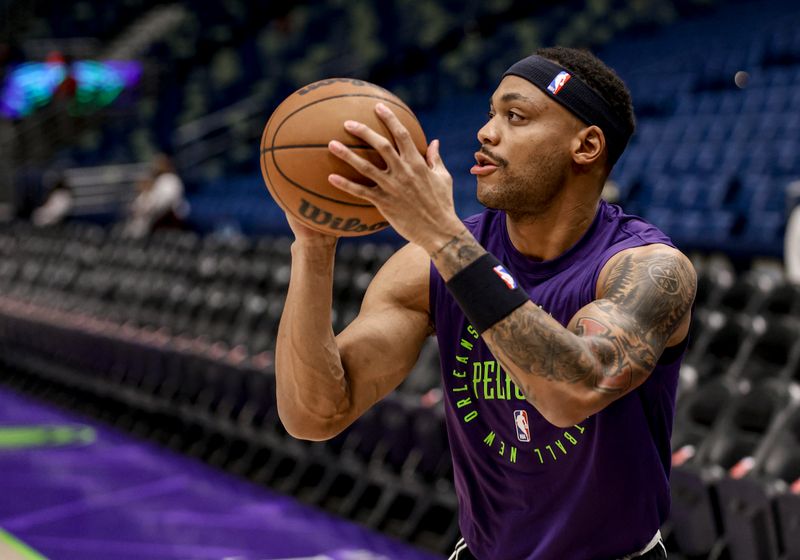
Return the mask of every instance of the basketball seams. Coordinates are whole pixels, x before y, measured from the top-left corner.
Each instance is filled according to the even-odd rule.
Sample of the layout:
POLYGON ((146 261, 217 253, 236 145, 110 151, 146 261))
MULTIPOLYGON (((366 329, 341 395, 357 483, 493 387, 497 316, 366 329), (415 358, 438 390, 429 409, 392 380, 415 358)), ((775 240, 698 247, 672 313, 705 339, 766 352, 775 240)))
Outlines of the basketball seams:
POLYGON ((262 172, 266 175, 266 179, 265 183, 270 193, 282 209, 286 212, 299 219, 299 218, 290 208, 280 195, 277 190, 271 187, 272 182, 270 176, 269 167, 265 160, 266 153, 261 153, 261 162, 262 172))
MULTIPOLYGON (((268 152, 272 154, 273 164, 277 172, 287 181, 295 187, 307 193, 319 198, 347 206, 365 208, 371 208, 375 206, 369 203, 362 204, 344 201, 323 195, 307 188, 296 182, 285 174, 278 163, 275 158, 275 151, 284 148, 283 146, 275 146, 275 141, 279 132, 285 123, 293 116, 309 107, 325 101, 334 99, 358 97, 379 99, 400 108, 411 116, 414 120, 418 122, 415 115, 401 102, 396 101, 389 98, 373 94, 359 94, 340 94, 326 97, 312 101, 296 109, 282 119, 275 129, 271 139, 269 147, 264 147, 263 137, 261 149, 263 154, 268 152)), ((364 149, 374 150, 371 146, 364 149)), ((361 146, 351 146, 351 148, 356 148, 361 146)), ((318 147, 327 147, 327 144, 318 147)))
MULTIPOLYGON (((318 227, 314 224, 307 221, 295 213, 279 194, 279 193, 270 186, 271 182, 269 168, 269 164, 264 161, 266 153, 261 155, 261 165, 263 174, 265 174, 267 179, 265 182, 268 190, 275 200, 285 213, 289 214, 299 220, 305 225, 318 232, 330 235, 332 231, 318 227)), ((343 237, 352 237, 358 235, 351 232, 337 232, 336 236, 343 237)))
POLYGON ((407 113, 419 124, 419 122, 409 108, 401 101, 396 101, 389 98, 371 94, 359 94, 340 94, 327 97, 312 101, 296 109, 286 116, 277 126, 271 140, 271 148, 275 147, 274 143, 278 133, 287 120, 301 111, 306 109, 311 106, 328 100, 352 97, 362 97, 378 99, 392 104, 400 108, 407 113))
MULTIPOLYGON (((275 122, 275 111, 268 121, 261 138, 260 153, 261 164, 269 191, 284 211, 306 223, 287 203, 287 200, 297 200, 297 195, 287 191, 288 199, 284 200, 279 191, 290 185, 310 196, 310 200, 326 201, 340 207, 362 208, 366 210, 376 210, 373 204, 367 203, 362 204, 344 201, 313 191, 292 179, 282 170, 282 165, 289 165, 286 161, 281 164, 275 152, 283 152, 288 149, 296 149, 300 151, 307 149, 327 149, 329 144, 317 144, 313 143, 276 146, 277 136, 289 120, 301 112, 323 102, 349 98, 361 98, 374 99, 400 109, 421 129, 421 125, 412 111, 398 98, 394 97, 391 92, 381 90, 381 92, 369 93, 347 93, 332 95, 310 101, 294 109, 279 122, 275 122), (275 184, 280 177, 283 183, 275 184)), ((346 144, 350 149, 377 152, 372 146, 353 144, 346 144)), ((309 227, 325 233, 332 233, 327 229, 308 223, 309 227)), ((354 232, 349 233, 337 232, 336 236, 360 235, 354 232)))
MULTIPOLYGON (((261 154, 277 151, 291 149, 316 148, 328 148, 328 144, 297 144, 295 145, 286 145, 267 148, 261 148, 261 154)), ((343 144, 347 147, 354 150, 369 150, 374 151, 374 148, 368 145, 357 145, 343 144)))
MULTIPOLYGON (((273 164, 277 172, 289 183, 295 187, 309 194, 322 199, 339 204, 347 206, 363 208, 375 208, 371 203, 356 203, 344 201, 321 194, 302 185, 296 182, 285 174, 276 160, 275 150, 274 147, 270 153, 271 155, 273 164)), ((327 149, 327 144, 324 148, 327 149)))
MULTIPOLYGON (((294 110, 283 118, 276 128, 269 143, 269 147, 264 147, 263 137, 261 148, 262 154, 268 152, 272 154, 273 165, 280 175, 293 186, 316 197, 335 203, 353 207, 370 208, 375 206, 369 203, 363 204, 344 201, 321 194, 307 188, 296 182, 285 174, 276 160, 274 151, 290 147, 275 146, 275 141, 279 132, 283 126, 291 117, 313 105, 334 99, 349 98, 357 97, 378 99, 391 104, 401 109, 409 115, 413 120, 419 124, 418 120, 414 114, 403 102, 375 94, 358 93, 332 95, 312 101, 294 110)), ((304 147, 327 147, 327 144, 318 146, 309 145, 304 147)), ((272 120, 272 116, 268 121, 267 128, 272 120)), ((359 148, 362 146, 348 146, 352 148, 359 148)), ((363 147, 374 151, 373 147, 363 147)), ((267 132, 265 128, 265 137, 267 132)))

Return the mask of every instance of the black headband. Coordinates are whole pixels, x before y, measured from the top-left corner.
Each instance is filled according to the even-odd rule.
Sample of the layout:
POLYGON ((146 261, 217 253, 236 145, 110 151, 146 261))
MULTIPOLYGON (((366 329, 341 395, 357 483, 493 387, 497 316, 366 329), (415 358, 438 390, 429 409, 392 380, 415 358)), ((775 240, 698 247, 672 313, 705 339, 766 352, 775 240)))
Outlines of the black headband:
POLYGON ((571 72, 549 60, 537 55, 532 55, 515 63, 502 76, 514 75, 523 78, 537 87, 550 98, 559 103, 587 124, 597 126, 603 130, 606 140, 610 164, 614 164, 624 150, 633 132, 632 128, 615 115, 608 103, 597 93, 571 72))

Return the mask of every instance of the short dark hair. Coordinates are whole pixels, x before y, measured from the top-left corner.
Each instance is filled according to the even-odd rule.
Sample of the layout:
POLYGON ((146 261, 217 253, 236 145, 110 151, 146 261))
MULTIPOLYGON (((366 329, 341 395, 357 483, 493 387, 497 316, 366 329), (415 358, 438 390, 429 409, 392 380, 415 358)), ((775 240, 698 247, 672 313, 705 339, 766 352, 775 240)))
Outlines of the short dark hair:
MULTIPOLYGON (((635 120, 631 95, 621 78, 610 68, 588 50, 557 46, 538 49, 535 54, 558 64, 578 77, 591 88, 607 102, 616 116, 624 123, 630 126, 631 131, 635 131, 635 120)), ((613 166, 616 161, 609 161, 609 165, 613 166)))

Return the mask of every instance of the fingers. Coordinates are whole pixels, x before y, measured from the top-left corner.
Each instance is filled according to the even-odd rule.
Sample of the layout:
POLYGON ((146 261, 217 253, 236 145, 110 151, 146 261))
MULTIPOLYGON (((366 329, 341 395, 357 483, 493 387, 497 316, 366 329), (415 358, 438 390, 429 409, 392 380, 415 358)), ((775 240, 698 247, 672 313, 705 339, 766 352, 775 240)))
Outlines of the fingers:
POLYGON ((387 106, 382 103, 378 103, 375 107, 376 112, 392 134, 401 156, 412 157, 418 153, 409 132, 394 113, 387 106))
POLYGON ((377 182, 382 171, 366 159, 358 155, 339 141, 331 140, 328 146, 330 151, 363 175, 377 182))
MULTIPOLYGON (((391 110, 382 103, 378 103, 375 108, 376 113, 389 130, 397 146, 393 145, 391 141, 363 123, 350 120, 345 121, 344 126, 349 133, 363 140, 380 154, 387 166, 386 170, 380 169, 366 159, 358 155, 339 141, 333 140, 328 145, 331 152, 364 176, 375 182, 379 187, 368 187, 336 174, 329 175, 328 180, 334 186, 348 193, 374 203, 381 195, 382 188, 389 188, 389 176, 398 177, 409 177, 424 170, 426 166, 415 145, 408 130, 391 110)), ((429 153, 433 150, 432 160, 439 163, 429 163, 429 168, 443 167, 438 152, 438 140, 429 149, 429 153)))
POLYGON ((439 149, 440 147, 440 143, 438 139, 434 139, 430 144, 427 149, 426 155, 426 159, 428 166, 432 169, 443 166, 443 161, 442 161, 439 149))
POLYGON ((350 133, 362 139, 376 150, 387 164, 391 167, 399 161, 399 156, 397 151, 389 140, 369 127, 362 123, 350 120, 346 120, 344 124, 345 129, 350 133))
POLYGON ((330 174, 328 177, 329 182, 334 186, 352 195, 366 200, 374 204, 377 197, 380 191, 376 188, 363 185, 350 180, 337 174, 330 174))
POLYGON ((375 107, 376 114, 384 123, 394 139, 394 145, 391 141, 364 124, 356 121, 349 120, 344 123, 345 129, 350 133, 362 139, 379 152, 386 163, 391 166, 402 157, 408 158, 411 162, 419 154, 408 130, 391 110, 385 104, 379 103, 375 107))
POLYGON ((335 246, 337 238, 334 236, 320 232, 309 227, 304 223, 289 213, 285 213, 286 218, 291 229, 295 236, 296 240, 304 242, 306 244, 316 246, 335 246))

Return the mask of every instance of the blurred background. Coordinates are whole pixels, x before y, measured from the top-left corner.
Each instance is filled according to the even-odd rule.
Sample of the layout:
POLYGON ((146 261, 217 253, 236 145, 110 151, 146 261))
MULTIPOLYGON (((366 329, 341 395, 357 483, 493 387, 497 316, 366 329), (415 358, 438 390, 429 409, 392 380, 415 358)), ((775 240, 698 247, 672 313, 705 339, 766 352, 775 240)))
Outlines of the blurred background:
MULTIPOLYGON (((800 558, 800 290, 800 82, 800 4, 793 0, 610 0, 525 2, 514 0, 338 0, 295 2, 101 0, 0 0, 0 385, 0 421, 7 430, 44 422, 73 422, 189 465, 208 464, 199 479, 245 481, 244 494, 287 497, 310 508, 304 516, 355 521, 364 533, 410 546, 368 557, 413 558, 444 556, 458 537, 451 465, 443 423, 436 342, 426 343, 415 369, 400 389, 336 439, 322 443, 297 442, 286 435, 275 413, 273 358, 275 335, 289 276, 291 238, 283 214, 267 195, 257 161, 260 136, 269 114, 292 90, 323 77, 352 76, 377 83, 400 95, 417 113, 429 138, 441 138, 443 159, 454 176, 456 207, 462 218, 480 210, 469 170, 492 90, 507 66, 542 45, 587 46, 620 74, 632 92, 639 130, 613 172, 603 196, 660 226, 694 260, 700 282, 689 350, 683 366, 673 441, 673 514, 663 530, 673 559, 787 560, 800 558)), ((48 558, 90 558, 89 546, 43 534, 28 517, 20 521, 30 489, 41 488, 36 504, 47 511, 64 505, 46 487, 57 479, 91 502, 92 490, 121 475, 115 469, 83 471, 87 478, 68 478, 76 464, 42 452, 28 456, 0 431, 0 465, 17 485, 0 512, 0 524, 48 558)), ((402 241, 391 232, 340 242, 335 271, 333 324, 337 333, 354 318, 371 277, 402 241)), ((207 550, 174 555, 136 552, 139 558, 224 558, 226 553, 207 550)), ((284 558, 289 552, 262 544, 236 558, 284 558)), ((94 520, 71 531, 84 536, 108 530, 94 520)), ((166 539, 163 525, 136 535, 140 541, 166 539)), ((121 550, 95 545, 97 558, 127 558, 121 550)), ((203 539, 195 532, 165 531, 184 544, 203 539)), ((103 438, 76 438, 86 453, 103 438)), ((124 507, 112 511, 125 524, 135 524, 124 507)))

